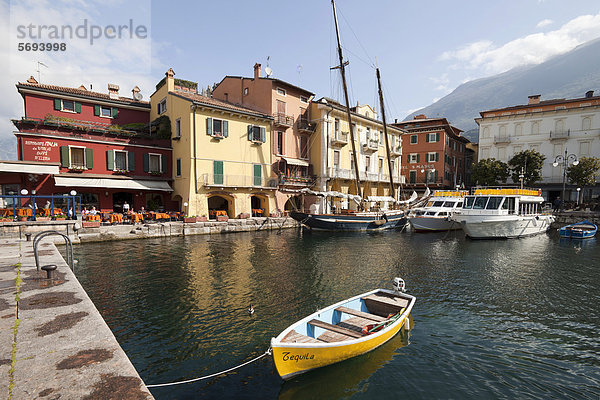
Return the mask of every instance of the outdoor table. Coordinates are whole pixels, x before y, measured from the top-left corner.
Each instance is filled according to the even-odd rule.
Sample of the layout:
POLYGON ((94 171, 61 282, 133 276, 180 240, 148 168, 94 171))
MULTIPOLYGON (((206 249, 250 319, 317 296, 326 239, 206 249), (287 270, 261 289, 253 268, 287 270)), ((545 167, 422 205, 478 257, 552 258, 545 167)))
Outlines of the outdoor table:
POLYGON ((33 216, 33 210, 30 208, 19 208, 21 209, 17 209, 17 215, 20 217, 29 217, 33 216))
POLYGON ((13 216, 12 215, 12 209, 0 209, 0 216, 5 217, 13 216))
POLYGON ((142 214, 138 213, 131 213, 130 216, 131 221, 133 224, 144 221, 144 217, 142 214))
POLYGON ((227 212, 224 210, 216 210, 216 216, 227 216, 227 212))
POLYGON ((87 221, 99 221, 101 220, 100 215, 96 214, 89 214, 85 216, 85 217, 87 221))
POLYGON ((252 209, 252 212, 253 216, 262 216, 263 214, 263 209, 252 209))
POLYGON ((123 218, 122 214, 110 214, 109 219, 109 221, 112 225, 112 223, 121 223, 123 222, 123 218))
POLYGON ((169 219, 170 221, 170 217, 169 214, 165 213, 154 213, 154 219, 157 220, 169 219))

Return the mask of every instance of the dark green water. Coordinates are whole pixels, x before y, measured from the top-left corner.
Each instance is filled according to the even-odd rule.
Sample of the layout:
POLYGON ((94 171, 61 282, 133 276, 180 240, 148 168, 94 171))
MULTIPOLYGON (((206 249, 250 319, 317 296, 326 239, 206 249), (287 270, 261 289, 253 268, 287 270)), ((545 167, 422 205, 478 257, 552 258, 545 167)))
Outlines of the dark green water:
POLYGON ((467 241, 461 233, 441 234, 418 234, 391 232, 372 234, 304 234, 289 230, 279 234, 267 232, 88 244, 75 247, 78 277, 147 385, 193 378, 232 367, 263 353, 269 346, 270 338, 298 319, 322 307, 376 287, 390 288, 393 276, 404 277, 409 292, 418 298, 412 314, 415 328, 369 354, 297 377, 288 383, 281 381, 268 357, 225 376, 186 385, 151 389, 157 399, 229 398, 242 399, 282 399, 343 398, 376 399, 551 398, 598 399, 600 395, 600 243, 596 238, 585 242, 560 241, 554 234, 509 241, 467 241), (252 317, 245 311, 252 302, 256 311, 252 317))

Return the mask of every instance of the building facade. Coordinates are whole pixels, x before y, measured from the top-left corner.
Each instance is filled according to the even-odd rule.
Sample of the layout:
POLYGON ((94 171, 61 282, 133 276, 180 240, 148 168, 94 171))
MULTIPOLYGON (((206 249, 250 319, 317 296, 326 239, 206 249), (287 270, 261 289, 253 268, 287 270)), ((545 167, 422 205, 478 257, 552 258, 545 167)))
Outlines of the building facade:
MULTIPOLYGON (((323 98, 312 102, 310 112, 316 127, 311 142, 310 155, 316 177, 315 191, 333 191, 356 195, 354 164, 346 111, 346 107, 331 99, 323 98)), ((351 109, 360 179, 362 184, 363 199, 372 196, 390 196, 390 177, 382 122, 378 120, 376 112, 369 105, 358 105, 351 109)), ((401 175, 402 136, 403 130, 393 126, 387 126, 390 150, 390 160, 396 200, 400 194, 399 190, 405 179, 401 175)), ((331 212, 334 206, 337 211, 347 209, 356 210, 358 206, 354 202, 338 198, 324 198, 320 197, 314 208, 315 212, 331 212)), ((385 202, 380 207, 387 208, 391 205, 385 202)))
MULTIPOLYGON (((100 210, 121 212, 126 201, 132 209, 172 210, 178 205, 171 202, 171 151, 169 138, 161 137, 150 125, 150 103, 142 101, 137 86, 133 89, 131 98, 119 96, 119 86, 108 84, 108 93, 93 92, 82 86, 74 88, 40 84, 32 77, 26 82, 17 84, 17 89, 24 99, 25 116, 13 122, 17 129, 15 133, 17 140, 18 160, 30 163, 29 169, 45 164, 58 166, 58 173, 32 175, 25 188, 39 195, 59 195, 75 190, 81 197, 83 206, 100 210)), ((3 186, 3 192, 14 192, 15 188, 3 186)))
POLYGON ((439 189, 454 189, 458 186, 464 187, 466 183, 466 159, 468 139, 461 136, 461 130, 451 125, 446 118, 428 118, 424 115, 416 115, 412 121, 396 122, 394 126, 400 127, 406 131, 404 143, 404 153, 402 167, 402 173, 406 178, 406 184, 408 188, 423 191, 427 187, 439 189))
MULTIPOLYGON (((588 91, 584 97, 572 99, 558 99, 542 101, 540 95, 530 96, 527 104, 479 112, 481 117, 475 120, 479 126, 479 159, 495 158, 506 163, 516 154, 524 150, 534 150, 545 156, 540 185, 546 198, 551 201, 561 195, 563 183, 563 165, 553 166, 557 158, 572 155, 570 161, 583 157, 600 157, 600 96, 594 96, 593 91, 588 91)), ((585 189, 584 199, 600 196, 600 187, 597 179, 595 187, 585 189)), ((575 187, 566 182, 567 187, 566 194, 567 200, 576 201, 577 192, 575 187)))
POLYGON ((227 76, 213 89, 212 96, 217 99, 252 109, 272 116, 270 140, 270 147, 272 158, 272 169, 278 179, 278 189, 276 193, 276 209, 280 211, 295 208, 291 203, 294 197, 294 192, 305 187, 312 187, 314 183, 314 174, 310 159, 310 152, 313 134, 315 130, 315 124, 311 122, 310 113, 310 102, 314 94, 309 91, 275 78, 261 76, 261 65, 257 63, 254 67, 254 74, 252 78, 236 76, 227 76))
POLYGON ((273 117, 255 110, 198 94, 194 82, 175 79, 173 69, 168 70, 164 79, 160 81, 151 97, 151 119, 162 119, 171 127, 173 156, 172 167, 173 173, 173 198, 188 215, 209 217, 226 216, 233 218, 246 215, 257 215, 268 216, 276 210, 274 193, 277 187, 277 180, 271 170, 271 125, 273 117))

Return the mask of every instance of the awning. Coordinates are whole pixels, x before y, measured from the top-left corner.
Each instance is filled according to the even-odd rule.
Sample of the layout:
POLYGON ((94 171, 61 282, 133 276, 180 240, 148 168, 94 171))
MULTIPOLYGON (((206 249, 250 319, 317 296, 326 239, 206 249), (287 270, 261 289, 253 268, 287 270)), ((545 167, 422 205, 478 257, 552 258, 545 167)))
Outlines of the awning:
POLYGON ((0 172, 9 173, 17 173, 40 174, 59 174, 59 165, 53 165, 31 164, 24 162, 16 162, 4 161, 0 163, 0 172))
POLYGON ((367 199, 367 201, 372 202, 395 202, 395 200, 393 197, 389 196, 368 196, 367 199))
POLYGON ((303 166, 308 167, 310 163, 304 160, 296 159, 294 158, 282 157, 288 164, 292 165, 303 166))
POLYGON ((141 180, 133 179, 122 179, 100 178, 72 177, 65 177, 55 176, 55 185, 65 187, 81 187, 117 189, 143 190, 160 191, 173 191, 168 182, 164 181, 141 180))

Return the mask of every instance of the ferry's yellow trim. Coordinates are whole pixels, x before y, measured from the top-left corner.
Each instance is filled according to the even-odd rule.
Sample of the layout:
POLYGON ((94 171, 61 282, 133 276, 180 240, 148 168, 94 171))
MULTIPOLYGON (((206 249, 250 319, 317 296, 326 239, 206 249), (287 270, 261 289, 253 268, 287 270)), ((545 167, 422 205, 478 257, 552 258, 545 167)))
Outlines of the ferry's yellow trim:
POLYGON ((537 196, 541 196, 541 190, 523 189, 477 189, 474 194, 477 195, 516 195, 537 196))
POLYGON ((273 359, 278 372, 283 379, 288 379, 295 375, 317 368, 325 366, 345 360, 368 352, 383 344, 397 334, 404 324, 407 314, 404 318, 394 323, 395 326, 381 335, 372 335, 372 338, 352 343, 344 344, 341 341, 339 346, 332 346, 322 347, 316 346, 312 347, 308 343, 306 347, 286 347, 284 342, 281 346, 273 346, 273 359))
POLYGON ((432 196, 435 197, 463 197, 467 195, 468 195, 468 191, 441 191, 435 190, 437 191, 434 191, 432 196))

